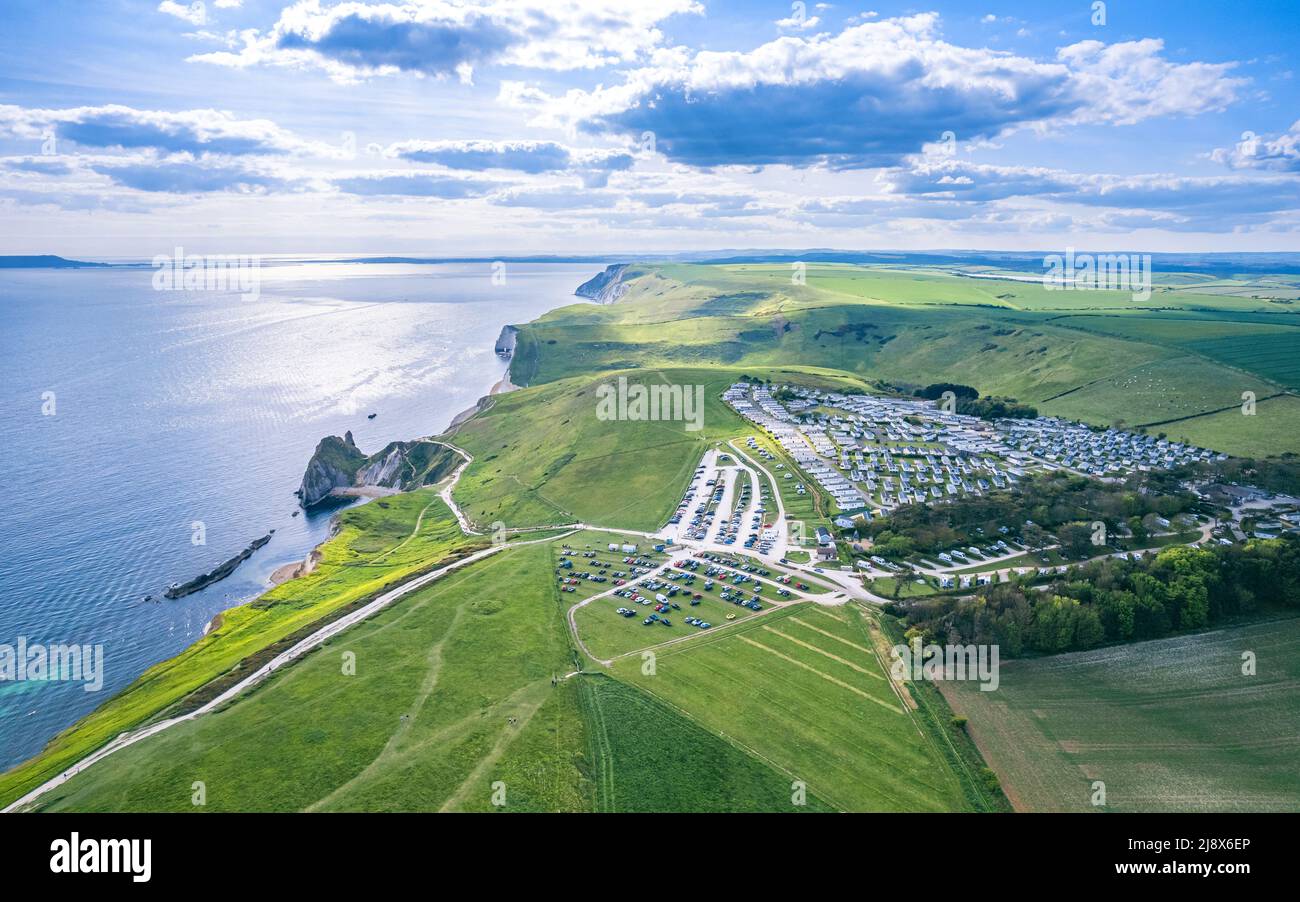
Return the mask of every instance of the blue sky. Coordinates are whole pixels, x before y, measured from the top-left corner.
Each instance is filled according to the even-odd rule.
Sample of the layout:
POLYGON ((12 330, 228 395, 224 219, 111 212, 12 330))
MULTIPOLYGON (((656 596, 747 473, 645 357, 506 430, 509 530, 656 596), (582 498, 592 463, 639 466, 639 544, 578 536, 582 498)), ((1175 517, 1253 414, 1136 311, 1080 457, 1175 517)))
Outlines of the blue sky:
POLYGON ((204 3, 48 0, 5 4, 0 46, 0 253, 154 256, 180 244, 195 253, 405 253, 500 256, 530 253, 625 253, 760 247, 1196 250, 1300 250, 1300 91, 1295 73, 1296 14, 1288 2, 1106 2, 870 4, 603 0, 208 0, 204 3))

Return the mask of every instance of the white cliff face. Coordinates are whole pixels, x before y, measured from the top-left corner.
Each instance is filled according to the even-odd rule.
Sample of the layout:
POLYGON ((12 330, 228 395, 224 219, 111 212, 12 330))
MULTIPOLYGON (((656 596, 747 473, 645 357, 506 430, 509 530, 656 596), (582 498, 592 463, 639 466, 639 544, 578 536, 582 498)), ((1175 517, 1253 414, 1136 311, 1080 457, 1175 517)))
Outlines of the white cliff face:
POLYGON ((588 298, 602 304, 609 304, 614 303, 624 295, 629 288, 622 280, 630 264, 615 264, 609 266, 599 274, 581 285, 575 291, 576 296, 588 298))
POLYGON ((356 475, 356 485, 394 487, 399 487, 404 473, 408 468, 403 447, 398 446, 391 448, 387 454, 363 467, 356 475))
POLYGON ((494 347, 496 353, 501 356, 505 357, 509 357, 513 355, 516 345, 518 330, 517 326, 507 325, 503 327, 494 347))

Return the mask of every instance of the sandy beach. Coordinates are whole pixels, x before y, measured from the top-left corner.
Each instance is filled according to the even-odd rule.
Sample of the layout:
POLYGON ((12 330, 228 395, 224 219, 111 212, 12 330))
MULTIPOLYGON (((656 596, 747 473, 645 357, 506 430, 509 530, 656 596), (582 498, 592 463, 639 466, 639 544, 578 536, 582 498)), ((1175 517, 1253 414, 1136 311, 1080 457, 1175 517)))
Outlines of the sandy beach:
POLYGON ((277 586, 283 583, 307 574, 313 571, 321 558, 319 549, 313 549, 304 560, 283 565, 275 569, 269 579, 270 586, 277 586))

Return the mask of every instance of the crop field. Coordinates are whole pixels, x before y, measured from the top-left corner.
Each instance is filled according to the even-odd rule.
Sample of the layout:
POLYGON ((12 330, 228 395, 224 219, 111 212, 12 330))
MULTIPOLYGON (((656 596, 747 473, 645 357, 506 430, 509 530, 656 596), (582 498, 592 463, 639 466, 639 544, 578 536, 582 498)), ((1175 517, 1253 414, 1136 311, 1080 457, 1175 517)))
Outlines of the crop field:
POLYGON ((573 687, 553 685, 553 677, 572 669, 566 629, 557 596, 549 582, 550 550, 544 543, 505 551, 436 582, 337 637, 222 710, 172 728, 113 755, 41 799, 50 810, 116 811, 193 811, 192 783, 203 781, 207 794, 206 811, 387 810, 491 809, 492 782, 505 781, 508 810, 576 810, 588 806, 588 786, 577 769, 587 744, 573 687), (345 652, 355 656, 355 674, 345 673, 345 652))
POLYGON ((615 676, 635 685, 794 780, 804 781, 809 793, 842 810, 879 811, 935 811, 968 809, 959 778, 896 692, 875 651, 868 627, 855 608, 824 608, 810 603, 791 606, 711 637, 670 647, 657 654, 653 676, 645 674, 641 658, 619 660, 614 667, 615 676))
POLYGON ((1300 315, 1292 314, 1236 320, 1219 317, 1202 319, 1190 312, 1185 314, 1105 316, 1073 316, 1055 320, 1058 324, 1176 347, 1261 377, 1286 388, 1300 389, 1300 315))
POLYGON ((969 718, 969 730, 1016 808, 1033 811, 1091 811, 1094 780, 1105 783, 1106 811, 1300 811, 1300 661, 1293 652, 1300 639, 1300 619, 1246 625, 1196 635, 1032 660, 1002 661, 998 690, 983 693, 972 683, 940 684, 954 711, 969 718), (1256 675, 1243 675, 1243 653, 1256 655, 1256 675))

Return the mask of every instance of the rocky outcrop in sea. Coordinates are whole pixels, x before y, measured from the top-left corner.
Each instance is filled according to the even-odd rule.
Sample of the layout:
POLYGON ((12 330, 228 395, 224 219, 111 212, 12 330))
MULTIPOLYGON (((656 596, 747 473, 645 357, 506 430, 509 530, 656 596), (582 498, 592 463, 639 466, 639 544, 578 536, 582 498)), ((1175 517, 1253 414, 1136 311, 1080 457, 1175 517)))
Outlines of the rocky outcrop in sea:
POLYGON ((255 552, 270 541, 275 531, 271 530, 266 535, 255 540, 246 548, 237 555, 212 570, 184 583, 174 583, 165 590, 164 594, 167 599, 177 599, 201 590, 212 584, 225 578, 231 574, 255 552))
POLYGON ((326 497, 335 489, 354 485, 357 472, 367 461, 367 456, 358 449, 349 430, 344 437, 327 436, 320 441, 308 464, 298 492, 302 505, 306 508, 318 503, 326 497))

